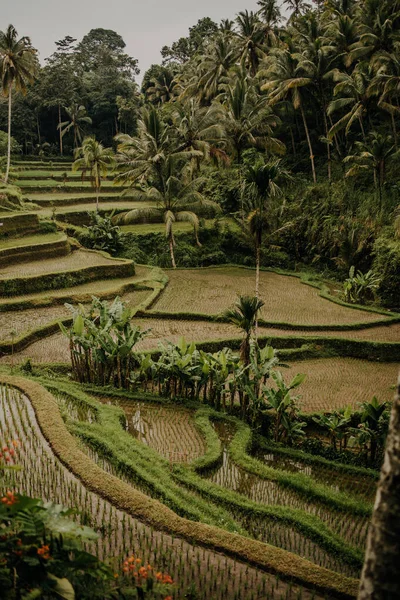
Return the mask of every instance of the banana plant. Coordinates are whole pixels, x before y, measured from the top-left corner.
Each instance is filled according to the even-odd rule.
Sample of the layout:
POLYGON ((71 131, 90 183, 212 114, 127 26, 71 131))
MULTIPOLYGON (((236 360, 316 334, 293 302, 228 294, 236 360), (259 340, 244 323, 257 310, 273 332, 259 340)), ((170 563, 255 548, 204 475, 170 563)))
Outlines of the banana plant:
POLYGON ((299 421, 298 417, 300 411, 298 403, 300 396, 292 396, 292 391, 302 384, 305 378, 305 374, 298 374, 294 377, 289 385, 286 384, 280 371, 271 371, 271 377, 276 385, 276 389, 271 387, 264 387, 265 400, 264 403, 264 411, 274 411, 273 434, 275 442, 282 441, 292 443, 295 438, 304 434, 303 430, 305 423, 299 421), (297 421, 298 426, 294 428, 291 421, 297 421))
POLYGON ((343 412, 336 412, 328 414, 323 414, 313 418, 314 422, 327 431, 333 448, 336 452, 339 442, 339 451, 346 449, 349 435, 348 427, 351 420, 352 409, 349 405, 343 412))

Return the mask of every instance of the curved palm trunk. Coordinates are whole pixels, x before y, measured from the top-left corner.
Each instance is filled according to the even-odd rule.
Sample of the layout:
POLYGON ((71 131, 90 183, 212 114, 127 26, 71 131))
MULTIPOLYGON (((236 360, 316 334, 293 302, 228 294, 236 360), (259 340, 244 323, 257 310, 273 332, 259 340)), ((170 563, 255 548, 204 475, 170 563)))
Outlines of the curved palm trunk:
POLYGON ((11 159, 11 117, 12 101, 12 97, 11 86, 9 90, 8 101, 8 137, 7 160, 7 164, 5 178, 4 180, 7 185, 8 182, 11 159))
POLYGON ((171 259, 172 267, 175 268, 176 268, 175 256, 174 255, 174 238, 172 232, 169 237, 169 246, 171 259))
POLYGON ((387 441, 385 457, 375 502, 374 511, 369 532, 366 555, 362 574, 358 600, 384 600, 400 597, 400 579, 398 573, 398 569, 400 553, 400 377, 399 379, 397 395, 393 405, 387 441))
POLYGON ((306 134, 306 136, 309 148, 311 165, 314 184, 318 183, 317 182, 316 172, 315 167, 313 150, 310 137, 307 123, 303 107, 301 100, 300 101, 300 109, 306 134))

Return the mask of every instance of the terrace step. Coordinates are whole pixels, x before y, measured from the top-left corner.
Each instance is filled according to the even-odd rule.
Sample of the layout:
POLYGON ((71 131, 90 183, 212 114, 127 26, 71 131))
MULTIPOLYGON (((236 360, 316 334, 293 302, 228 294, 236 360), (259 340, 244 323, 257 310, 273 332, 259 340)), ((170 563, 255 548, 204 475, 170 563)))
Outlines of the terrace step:
POLYGON ((53 289, 0 298, 0 312, 11 310, 18 310, 28 309, 33 307, 50 306, 62 304, 66 302, 90 302, 93 295, 105 298, 113 298, 117 296, 121 296, 137 288, 140 283, 149 279, 150 277, 151 268, 135 265, 135 274, 127 277, 118 277, 111 279, 99 279, 70 287, 53 289))
MULTIPOLYGON (((92 202, 96 200, 96 194, 92 192, 64 193, 54 193, 50 192, 46 193, 40 192, 39 193, 31 192, 25 196, 25 201, 29 201, 44 207, 51 206, 55 206, 58 204, 67 206, 70 205, 81 204, 87 202, 92 202)), ((117 191, 115 192, 101 193, 99 197, 99 202, 112 202, 121 198, 121 192, 117 191)), ((126 199, 130 198, 127 194, 126 199)))
POLYGON ((22 295, 28 291, 32 292, 71 287, 94 280, 133 276, 135 272, 133 261, 122 259, 112 259, 108 254, 91 250, 84 250, 80 249, 60 258, 48 258, 44 260, 37 260, 17 266, 9 265, 0 271, 0 294, 7 296, 22 295))
POLYGON ((0 241, 10 237, 33 234, 37 232, 39 227, 39 221, 38 216, 35 212, 29 213, 24 213, 17 213, 0 215, 0 241))
MULTIPOLYGON (((72 181, 65 184, 62 182, 58 182, 51 179, 45 180, 42 179, 37 181, 27 180, 18 181, 18 185, 24 194, 41 191, 58 192, 89 192, 92 188, 90 182, 72 181)), ((109 192, 121 192, 128 188, 127 187, 112 185, 110 181, 108 185, 102 185, 102 191, 109 192)))
POLYGON ((63 233, 50 233, 48 234, 39 234, 27 237, 10 239, 0 242, 0 266, 20 263, 28 261, 44 259, 50 256, 53 258, 57 256, 65 256, 69 254, 71 249, 67 236, 63 233))
MULTIPOLYGON (((58 170, 53 172, 49 171, 33 170, 19 172, 15 175, 19 183, 28 180, 40 181, 49 180, 60 182, 69 181, 69 180, 76 181, 82 181, 82 174, 78 172, 73 172, 68 170, 60 171, 58 170), (64 172, 66 175, 65 177, 64 172)), ((111 177, 105 177, 101 180, 106 181, 111 181, 114 179, 111 177)), ((86 178, 84 178, 84 182, 89 180, 86 178)))

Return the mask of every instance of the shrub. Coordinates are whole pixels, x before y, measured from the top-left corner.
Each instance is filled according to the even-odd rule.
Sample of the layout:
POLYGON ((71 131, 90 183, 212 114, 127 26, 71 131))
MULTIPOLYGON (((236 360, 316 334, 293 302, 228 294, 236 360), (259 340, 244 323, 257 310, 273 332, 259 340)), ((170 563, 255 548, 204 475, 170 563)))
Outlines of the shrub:
POLYGON ((400 310, 400 241, 395 239, 390 239, 384 235, 376 240, 373 251, 374 256, 373 267, 374 272, 379 275, 380 279, 378 290, 377 290, 383 305, 393 309, 400 310))
POLYGON ((343 285, 344 294, 344 298, 346 302, 358 304, 364 304, 368 301, 374 301, 376 294, 376 290, 378 289, 380 281, 379 277, 371 270, 370 270, 364 274, 360 271, 355 274, 355 268, 353 265, 349 271, 349 276, 345 281, 343 285))

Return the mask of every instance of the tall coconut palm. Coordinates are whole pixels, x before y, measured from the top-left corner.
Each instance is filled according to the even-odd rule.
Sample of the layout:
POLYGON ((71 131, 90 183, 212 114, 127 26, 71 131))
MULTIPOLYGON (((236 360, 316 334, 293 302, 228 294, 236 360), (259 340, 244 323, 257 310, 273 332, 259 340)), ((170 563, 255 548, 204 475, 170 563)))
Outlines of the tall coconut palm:
POLYGON ((294 17, 298 17, 306 10, 310 8, 310 4, 307 3, 303 0, 284 0, 283 4, 288 6, 288 7, 292 12, 290 18, 293 19, 294 17))
POLYGON ((230 71, 235 64, 239 55, 239 51, 232 37, 232 33, 220 32, 207 47, 204 55, 202 55, 198 66, 200 70, 193 74, 183 94, 184 97, 189 96, 194 96, 198 97, 201 103, 206 104, 212 101, 216 96, 220 90, 221 85, 227 78, 230 71))
POLYGON ((157 75, 157 76, 150 80, 150 84, 146 91, 146 95, 149 101, 156 105, 166 103, 174 99, 177 95, 177 82, 174 75, 171 70, 165 67, 157 75))
POLYGON ((150 106, 141 110, 141 117, 138 122, 138 134, 135 138, 125 134, 118 134, 115 139, 118 143, 118 152, 116 158, 120 166, 120 171, 115 179, 116 183, 129 183, 133 184, 146 182, 152 180, 153 177, 159 178, 158 173, 167 154, 171 152, 171 142, 170 138, 173 133, 172 128, 161 119, 159 111, 153 106, 150 106))
POLYGON ((59 123, 58 128, 60 129, 61 135, 63 138, 69 131, 73 130, 74 138, 74 149, 76 149, 78 145, 78 142, 81 143, 83 138, 83 124, 92 124, 92 119, 88 116, 86 112, 86 108, 82 105, 75 104, 70 107, 65 107, 69 120, 59 123))
POLYGON ((187 138, 184 144, 175 128, 162 120, 159 113, 154 107, 142 110, 142 117, 139 123, 139 135, 135 139, 125 135, 117 136, 118 146, 117 160, 120 165, 120 172, 115 180, 130 183, 132 187, 131 196, 155 204, 145 208, 132 210, 115 217, 116 222, 128 224, 143 222, 164 222, 166 226, 166 236, 168 240, 172 266, 176 268, 175 253, 174 222, 179 221, 191 222, 198 243, 199 214, 209 211, 214 213, 219 211, 219 206, 203 197, 199 190, 203 182, 203 178, 193 177, 192 160, 203 160, 205 150, 200 139, 187 138))
POLYGON ((244 337, 240 349, 240 360, 246 367, 250 362, 250 357, 251 339, 255 332, 257 320, 260 309, 264 306, 264 302, 258 298, 244 295, 239 297, 234 307, 225 311, 222 316, 231 323, 241 329, 244 333, 244 337))
POLYGON ((8 98, 8 138, 7 161, 6 172, 4 182, 8 183, 11 159, 11 132, 12 110, 12 93, 13 89, 24 94, 26 93, 28 83, 32 83, 38 68, 38 63, 36 54, 36 50, 32 47, 30 38, 26 36, 18 39, 18 34, 15 28, 10 24, 5 32, 0 31, 0 70, 1 86, 3 95, 8 98))
POLYGON ((236 20, 237 26, 236 36, 242 64, 246 65, 249 72, 252 77, 256 75, 260 61, 265 56, 264 47, 264 29, 257 14, 246 11, 239 12, 236 20))
POLYGON ((392 162, 399 157, 399 151, 397 151, 391 137, 384 136, 374 131, 370 133, 366 141, 355 143, 356 152, 346 157, 343 162, 349 166, 345 177, 357 176, 365 172, 373 172, 374 180, 374 184, 378 194, 379 212, 382 212, 382 193, 386 178, 386 169, 389 162, 392 162))
POLYGON ((100 142, 96 141, 94 137, 86 137, 83 141, 82 146, 76 149, 75 154, 76 159, 71 167, 73 171, 81 170, 83 174, 89 172, 92 187, 96 193, 96 213, 99 209, 99 197, 101 189, 102 178, 106 177, 113 169, 115 165, 115 158, 112 148, 105 148, 100 142))
POLYGON ((332 73, 333 79, 336 84, 333 93, 335 99, 331 101, 327 109, 328 115, 333 115, 335 112, 344 110, 345 114, 332 126, 329 133, 330 138, 342 129, 345 129, 346 137, 355 123, 359 124, 364 141, 366 140, 366 134, 364 126, 364 119, 367 114, 369 101, 368 90, 373 74, 371 67, 360 62, 350 75, 335 69, 332 73))
POLYGON ((260 76, 267 81, 261 87, 261 89, 267 91, 270 105, 273 106, 287 97, 290 97, 295 110, 300 110, 306 135, 307 142, 309 147, 313 181, 317 183, 313 149, 310 135, 303 104, 301 90, 314 85, 313 79, 308 72, 304 69, 304 65, 300 62, 298 57, 287 50, 276 50, 271 53, 266 62, 266 67, 260 71, 260 76))
POLYGON ((242 192, 244 199, 243 206, 245 214, 243 219, 239 219, 238 223, 246 237, 254 247, 256 260, 256 271, 255 294, 257 299, 259 296, 259 283, 260 269, 261 247, 263 241, 264 235, 267 231, 271 232, 273 228, 273 223, 272 206, 275 200, 282 196, 282 191, 278 184, 278 182, 289 178, 289 174, 283 167, 280 160, 266 162, 249 166, 245 169, 242 186, 242 192))
POLYGON ((376 72, 367 90, 367 95, 378 97, 378 107, 390 115, 395 145, 398 146, 398 140, 396 119, 400 114, 399 102, 400 94, 400 60, 395 52, 391 53, 385 52, 379 52, 372 58, 372 65, 376 72))
MULTIPOLYGON (((228 158, 222 146, 227 138, 223 124, 223 109, 219 103, 214 103, 209 107, 201 107, 199 103, 196 99, 192 98, 184 102, 178 102, 174 105, 174 109, 171 116, 176 138, 176 152, 196 150, 202 153, 202 159, 216 158, 225 163, 228 162, 228 158)), ((195 170, 199 167, 199 159, 193 159, 195 170)))
POLYGON ((267 149, 276 154, 284 154, 285 146, 277 139, 273 137, 273 129, 281 122, 268 105, 267 97, 259 94, 255 83, 240 70, 237 76, 230 84, 224 86, 224 91, 218 96, 225 109, 225 116, 224 125, 238 165, 242 163, 242 153, 246 148, 255 147, 262 149, 267 149))
POLYGON ((206 199, 198 190, 205 181, 202 177, 192 178, 192 173, 187 163, 195 151, 186 153, 187 157, 182 158, 182 153, 172 154, 160 159, 155 172, 145 183, 131 190, 130 195, 136 200, 148 202, 150 206, 131 210, 115 217, 114 221, 118 224, 159 223, 165 222, 165 232, 168 242, 172 267, 176 269, 174 225, 177 222, 188 222, 192 225, 197 244, 201 245, 198 238, 199 222, 199 215, 206 216, 212 216, 220 211, 219 205, 206 199))

